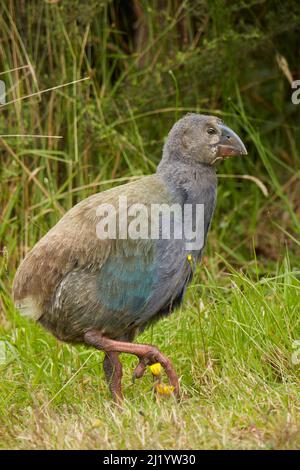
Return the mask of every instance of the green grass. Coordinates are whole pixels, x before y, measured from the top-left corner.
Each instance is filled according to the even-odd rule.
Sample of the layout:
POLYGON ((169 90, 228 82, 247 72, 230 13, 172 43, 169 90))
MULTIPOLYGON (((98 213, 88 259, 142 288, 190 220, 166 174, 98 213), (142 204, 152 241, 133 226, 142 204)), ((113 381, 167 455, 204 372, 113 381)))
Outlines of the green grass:
POLYGON ((299 205, 299 108, 291 104, 291 86, 275 60, 278 53, 285 57, 290 72, 296 77, 299 17, 295 2, 252 1, 166 1, 162 10, 156 0, 140 2, 142 13, 123 6, 125 2, 89 0, 85 2, 67 0, 55 3, 5 0, 0 5, 0 74, 6 85, 8 106, 0 107, 0 134, 37 134, 50 137, 0 137, 0 342, 0 446, 6 448, 299 448, 299 366, 292 358, 297 358, 297 342, 300 338, 299 315, 300 210, 299 205), (167 132, 175 120, 189 110, 221 116, 245 141, 249 154, 247 158, 233 159, 220 166, 218 203, 204 259, 189 289, 182 308, 144 333, 137 341, 153 342, 172 359, 181 378, 182 397, 179 402, 153 397, 151 374, 132 386, 131 377, 135 360, 123 354, 125 403, 121 412, 112 402, 105 385, 101 366, 102 354, 85 348, 61 344, 38 326, 19 317, 12 304, 11 287, 15 271, 23 256, 66 210, 85 197, 155 170, 167 132), (90 80, 56 88, 85 77, 90 80), (38 96, 36 92, 52 89, 38 96))
POLYGON ((1 340, 6 342, 7 361, 1 368, 0 416, 1 446, 5 448, 63 449, 82 448, 112 449, 171 448, 189 449, 256 448, 265 449, 284 448, 300 448, 299 407, 299 365, 293 364, 294 342, 300 338, 300 323, 298 310, 300 285, 298 273, 291 273, 287 264, 275 276, 254 281, 242 273, 232 272, 223 279, 201 281, 204 276, 197 276, 190 288, 185 305, 170 318, 164 320, 141 336, 138 340, 156 344, 171 357, 181 378, 182 397, 177 404, 174 400, 153 396, 151 372, 133 385, 130 378, 136 361, 123 354, 125 402, 121 410, 113 404, 106 388, 101 367, 102 353, 81 347, 73 347, 59 343, 39 327, 21 319, 12 309, 6 331, 2 331, 1 340))

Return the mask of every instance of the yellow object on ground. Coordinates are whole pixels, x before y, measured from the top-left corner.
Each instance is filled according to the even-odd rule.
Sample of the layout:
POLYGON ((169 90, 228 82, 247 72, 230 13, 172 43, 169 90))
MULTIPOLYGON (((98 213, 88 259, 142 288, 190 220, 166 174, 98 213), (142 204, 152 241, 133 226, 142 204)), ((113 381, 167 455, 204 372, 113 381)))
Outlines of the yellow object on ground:
POLYGON ((158 394, 160 395, 169 396, 173 393, 174 389, 174 387, 169 385, 161 384, 163 383, 157 383, 155 387, 158 394))
POLYGON ((149 367, 151 371, 154 376, 160 376, 162 373, 162 369, 163 371, 162 367, 160 363, 156 363, 149 366, 149 367))

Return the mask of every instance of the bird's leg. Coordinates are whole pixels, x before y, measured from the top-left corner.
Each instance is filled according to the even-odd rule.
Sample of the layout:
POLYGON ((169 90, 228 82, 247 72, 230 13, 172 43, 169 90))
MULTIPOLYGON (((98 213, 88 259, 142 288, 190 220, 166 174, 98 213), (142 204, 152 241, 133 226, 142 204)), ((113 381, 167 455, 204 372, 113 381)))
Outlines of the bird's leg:
POLYGON ((122 372, 122 367, 121 363, 119 359, 119 354, 116 352, 106 352, 103 364, 103 367, 107 383, 114 399, 117 402, 121 402, 123 398, 121 386, 122 372))
POLYGON ((155 346, 144 344, 136 344, 118 341, 110 339, 104 336, 97 330, 89 330, 84 335, 84 339, 85 343, 94 347, 107 353, 115 352, 120 353, 126 353, 136 355, 140 360, 140 361, 134 372, 135 377, 141 377, 143 374, 147 366, 159 362, 165 370, 170 384, 174 389, 175 396, 179 397, 179 383, 177 375, 170 360, 159 351, 155 346))

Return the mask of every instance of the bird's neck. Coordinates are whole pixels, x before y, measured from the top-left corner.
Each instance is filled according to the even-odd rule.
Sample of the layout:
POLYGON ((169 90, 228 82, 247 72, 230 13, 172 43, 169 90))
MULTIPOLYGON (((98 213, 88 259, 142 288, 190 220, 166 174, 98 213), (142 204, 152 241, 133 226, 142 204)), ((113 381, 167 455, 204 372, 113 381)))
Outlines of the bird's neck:
POLYGON ((163 158, 157 169, 157 175, 162 178, 169 189, 175 196, 178 201, 182 203, 195 203, 200 202, 203 198, 203 193, 207 191, 215 191, 217 184, 217 179, 215 167, 206 164, 191 162, 187 160, 183 161, 173 160, 167 160, 163 158))

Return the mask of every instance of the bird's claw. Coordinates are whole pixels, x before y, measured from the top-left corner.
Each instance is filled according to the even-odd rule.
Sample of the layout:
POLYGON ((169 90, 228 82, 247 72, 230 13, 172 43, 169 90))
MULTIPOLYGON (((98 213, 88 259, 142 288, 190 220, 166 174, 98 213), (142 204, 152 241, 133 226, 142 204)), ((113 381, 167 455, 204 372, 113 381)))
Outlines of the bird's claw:
POLYGON ((147 358, 142 358, 134 370, 132 377, 132 383, 135 383, 135 380, 143 377, 144 374, 146 370, 148 363, 148 362, 147 358))
POLYGON ((139 356, 139 362, 134 370, 132 378, 132 383, 134 383, 136 379, 142 378, 149 365, 155 382, 154 385, 154 390, 160 395, 170 395, 174 394, 178 399, 179 395, 179 384, 177 376, 170 361, 165 357, 155 348, 154 348, 143 356, 139 356), (165 385, 161 383, 161 379, 163 370, 164 370, 168 377, 169 385, 165 385))
POLYGON ((142 378, 145 373, 147 367, 148 365, 153 376, 153 378, 160 378, 162 374, 162 369, 163 371, 161 364, 158 362, 154 362, 148 357, 144 357, 140 359, 138 364, 134 370, 132 378, 132 382, 134 383, 136 379, 142 378))

